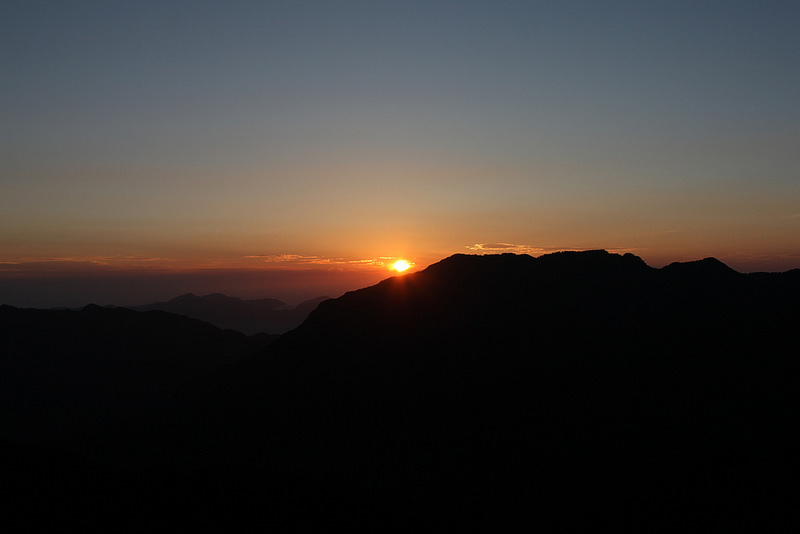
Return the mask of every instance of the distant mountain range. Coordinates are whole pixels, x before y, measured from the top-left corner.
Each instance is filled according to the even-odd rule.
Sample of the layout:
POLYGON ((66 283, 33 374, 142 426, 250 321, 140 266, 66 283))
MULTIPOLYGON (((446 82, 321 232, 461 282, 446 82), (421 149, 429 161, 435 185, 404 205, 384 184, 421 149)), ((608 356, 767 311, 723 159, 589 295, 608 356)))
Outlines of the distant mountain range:
POLYGON ((453 256, 424 269, 322 302, 301 325, 269 344, 166 313, 94 309, 47 316, 38 311, 0 307, 0 335, 4 366, 2 426, 8 451, 19 467, 9 470, 8 484, 21 488, 17 510, 25 510, 28 494, 69 512, 40 520, 41 526, 85 524, 78 511, 91 508, 93 525, 141 528, 154 524, 275 526, 322 529, 334 526, 389 529, 527 526, 554 530, 714 529, 767 529, 785 525, 797 508, 798 353, 796 343, 800 312, 800 272, 740 274, 713 258, 652 269, 636 256, 591 251, 554 253, 536 258, 523 255, 453 256), (100 391, 109 380, 115 391, 126 391, 125 375, 165 393, 154 403, 148 395, 128 396, 126 409, 116 401, 101 413, 74 400, 60 410, 42 408, 51 399, 79 391, 100 391), (33 417, 38 435, 19 423, 33 417))
POLYGON ((260 333, 281 334, 298 326, 319 303, 330 298, 324 295, 301 303, 293 307, 277 299, 268 298, 264 299, 246 300, 217 293, 203 296, 188 293, 168 301, 128 307, 138 311, 160 310, 202 320, 222 328, 232 329, 250 335, 260 333))

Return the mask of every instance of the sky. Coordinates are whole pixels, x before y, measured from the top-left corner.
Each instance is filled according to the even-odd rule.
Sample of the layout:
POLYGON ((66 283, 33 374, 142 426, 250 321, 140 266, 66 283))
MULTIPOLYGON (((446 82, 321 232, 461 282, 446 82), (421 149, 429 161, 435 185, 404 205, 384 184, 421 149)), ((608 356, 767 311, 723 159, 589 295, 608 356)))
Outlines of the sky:
POLYGON ((519 252, 537 255, 558 250, 604 249, 637 254, 653 266, 714 256, 741 272, 786 270, 800 266, 800 3, 788 1, 387 1, 12 1, 0 7, 0 303, 19 305, 76 305, 87 299, 143 302, 178 291, 228 291, 242 297, 267 296, 295 300, 356 289, 392 275, 388 267, 399 257, 411 262, 413 271, 455 253, 519 252))

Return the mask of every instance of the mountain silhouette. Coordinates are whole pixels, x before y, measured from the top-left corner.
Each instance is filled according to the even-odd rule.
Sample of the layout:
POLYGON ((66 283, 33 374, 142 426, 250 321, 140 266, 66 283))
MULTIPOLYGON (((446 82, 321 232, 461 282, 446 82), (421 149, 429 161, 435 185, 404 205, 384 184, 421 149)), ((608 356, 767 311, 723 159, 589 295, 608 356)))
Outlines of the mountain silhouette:
POLYGON ((744 275, 712 259, 655 270, 633 255, 591 251, 558 253, 537 258, 522 255, 452 256, 418 273, 395 277, 321 304, 300 327, 281 336, 264 355, 240 361, 197 391, 214 391, 213 411, 198 417, 204 428, 183 427, 181 433, 198 436, 228 464, 296 474, 329 492, 329 498, 348 511, 347 502, 367 498, 370 508, 397 518, 412 510, 433 510, 450 519, 467 509, 484 518, 511 517, 534 508, 541 517, 581 526, 614 525, 640 528, 654 521, 675 526, 692 514, 718 526, 741 524, 743 510, 766 507, 774 512, 788 505, 789 494, 781 490, 791 479, 794 443, 786 429, 794 418, 797 358, 785 348, 791 344, 799 317, 800 273, 744 275), (762 488, 757 498, 751 498, 752 487, 762 488))
MULTIPOLYGON (((346 524, 372 528, 471 525, 494 527, 519 521, 546 529, 682 527, 689 523, 711 528, 762 528, 785 520, 795 498, 798 361, 793 346, 800 317, 800 272, 741 274, 712 258, 654 269, 635 256, 592 251, 555 253, 535 258, 524 255, 451 256, 427 268, 322 302, 301 325, 256 352, 181 382, 171 403, 145 416, 97 424, 69 449, 79 460, 62 461, 66 473, 88 470, 122 496, 148 494, 149 513, 168 501, 179 516, 210 521, 206 497, 249 520, 307 521, 315 528, 346 524)), ((108 514, 120 512, 120 505, 108 505, 108 514)))
POLYGON ((330 297, 324 296, 308 300, 292 307, 277 299, 268 298, 264 299, 246 300, 218 293, 201 296, 189 293, 165 302, 161 302, 129 307, 138 311, 160 310, 206 321, 220 328, 232 329, 250 335, 261 333, 273 334, 281 334, 298 326, 319 303, 330 297))

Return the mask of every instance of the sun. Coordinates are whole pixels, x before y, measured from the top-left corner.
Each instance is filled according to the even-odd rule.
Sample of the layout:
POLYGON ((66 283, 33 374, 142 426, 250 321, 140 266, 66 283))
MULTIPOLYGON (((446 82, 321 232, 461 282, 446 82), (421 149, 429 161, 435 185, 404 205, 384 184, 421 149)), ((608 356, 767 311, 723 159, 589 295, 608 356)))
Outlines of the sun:
POLYGON ((398 272, 403 272, 407 270, 411 266, 409 262, 401 259, 401 260, 396 261, 392 266, 393 269, 398 272))

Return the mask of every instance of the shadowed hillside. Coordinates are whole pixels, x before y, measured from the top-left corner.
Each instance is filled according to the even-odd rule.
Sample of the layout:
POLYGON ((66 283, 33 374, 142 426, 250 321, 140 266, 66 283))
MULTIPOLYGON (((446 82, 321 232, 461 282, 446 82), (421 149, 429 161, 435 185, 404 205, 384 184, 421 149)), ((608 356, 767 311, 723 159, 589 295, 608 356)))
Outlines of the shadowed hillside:
POLYGON ((303 519, 318 527, 336 523, 355 523, 370 527, 415 525, 517 521, 550 528, 680 528, 690 522, 707 526, 762 528, 795 508, 793 487, 798 467, 795 451, 798 363, 793 344, 800 319, 800 270, 779 274, 739 274, 712 258, 654 269, 635 256, 593 251, 531 256, 453 256, 416 273, 397 277, 322 303, 299 328, 285 334, 258 355, 236 361, 181 386, 181 402, 144 421, 95 427, 77 450, 89 451, 104 480, 116 480, 106 470, 124 467, 126 475, 156 481, 130 492, 154 491, 154 499, 167 499, 164 482, 182 497, 172 503, 180 510, 196 510, 197 488, 217 487, 216 502, 241 504, 241 495, 283 503, 260 518, 303 519))
POLYGON ((233 331, 224 331, 204 322, 163 312, 136 312, 121 308, 113 309, 90 305, 78 311, 23 309, 0 305, 0 394, 2 398, 2 436, 62 444, 74 438, 76 434, 103 423, 117 421, 169 403, 180 385, 253 353, 270 342, 267 336, 248 337, 233 331))

